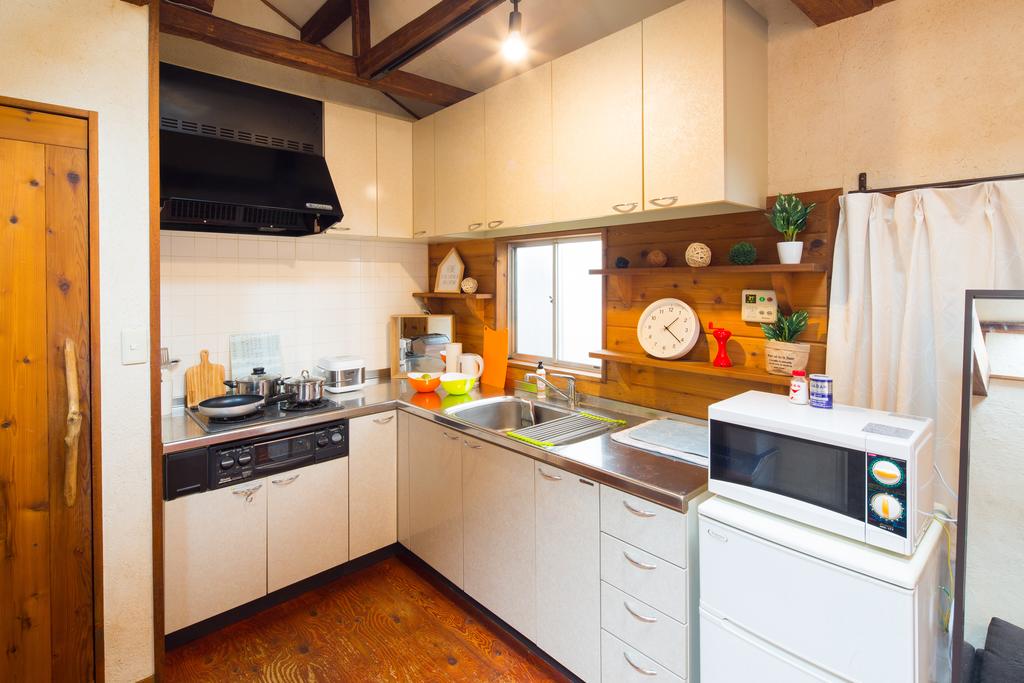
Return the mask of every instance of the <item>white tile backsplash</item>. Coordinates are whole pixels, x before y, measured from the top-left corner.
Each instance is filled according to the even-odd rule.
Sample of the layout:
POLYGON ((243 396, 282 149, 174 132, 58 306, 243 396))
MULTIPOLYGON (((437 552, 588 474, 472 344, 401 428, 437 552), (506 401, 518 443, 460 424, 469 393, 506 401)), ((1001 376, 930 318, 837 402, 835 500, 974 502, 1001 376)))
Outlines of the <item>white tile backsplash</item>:
POLYGON ((319 356, 342 354, 362 355, 371 370, 389 366, 387 342, 391 315, 420 311, 412 291, 427 291, 427 246, 420 244, 389 243, 322 236, 297 238, 220 235, 213 236, 187 232, 161 233, 161 342, 180 363, 172 375, 174 396, 184 396, 184 369, 197 363, 199 350, 209 349, 212 362, 223 364, 229 375, 247 375, 251 368, 230 368, 228 336, 241 333, 270 332, 280 334, 285 374, 292 374, 311 367, 319 356))

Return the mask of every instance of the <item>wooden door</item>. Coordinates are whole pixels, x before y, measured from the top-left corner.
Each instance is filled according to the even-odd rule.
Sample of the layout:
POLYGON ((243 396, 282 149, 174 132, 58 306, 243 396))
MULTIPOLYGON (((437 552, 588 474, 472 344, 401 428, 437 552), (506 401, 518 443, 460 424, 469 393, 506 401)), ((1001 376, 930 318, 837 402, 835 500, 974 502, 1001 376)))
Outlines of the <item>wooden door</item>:
POLYGON ((90 329, 88 120, 0 106, 0 399, 0 681, 85 681, 94 679, 94 586, 93 581, 90 329), (69 384, 81 415, 77 436, 66 448, 65 437, 76 421, 69 420, 69 384))
POLYGON ((440 111, 434 115, 436 175, 435 234, 440 235, 478 231, 483 228, 485 219, 485 161, 484 94, 479 94, 440 111))
POLYGON ((363 416, 350 419, 349 488, 349 555, 353 559, 395 543, 397 536, 398 492, 397 473, 397 411, 363 416))
POLYGON ((643 178, 642 45, 641 24, 635 24, 552 62, 552 114, 553 124, 554 220, 565 221, 637 212, 643 208, 643 178))

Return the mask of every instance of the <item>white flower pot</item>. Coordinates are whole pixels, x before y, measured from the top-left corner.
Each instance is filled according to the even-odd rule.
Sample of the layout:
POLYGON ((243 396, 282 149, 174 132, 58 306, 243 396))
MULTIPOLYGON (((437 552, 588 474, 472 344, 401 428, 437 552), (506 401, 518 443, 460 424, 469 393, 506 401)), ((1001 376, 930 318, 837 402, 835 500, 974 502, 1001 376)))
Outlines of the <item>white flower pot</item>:
POLYGON ((781 264, 800 264, 803 251, 803 241, 794 241, 792 242, 781 242, 777 243, 779 259, 781 264))
POLYGON ((765 346, 765 366, 767 371, 772 374, 790 376, 794 370, 805 370, 809 359, 810 345, 805 343, 791 343, 776 341, 768 341, 765 346))

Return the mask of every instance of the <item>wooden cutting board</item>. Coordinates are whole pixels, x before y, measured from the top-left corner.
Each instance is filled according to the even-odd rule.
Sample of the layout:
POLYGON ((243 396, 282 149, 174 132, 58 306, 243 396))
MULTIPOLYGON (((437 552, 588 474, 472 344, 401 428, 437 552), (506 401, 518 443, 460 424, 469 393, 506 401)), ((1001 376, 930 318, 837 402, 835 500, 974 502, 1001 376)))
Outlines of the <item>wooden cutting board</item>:
POLYGON ((190 407, 195 407, 200 402, 209 398, 222 395, 226 393, 224 384, 225 370, 223 365, 210 363, 208 350, 201 350, 200 355, 200 363, 187 369, 185 374, 186 394, 186 404, 190 407))

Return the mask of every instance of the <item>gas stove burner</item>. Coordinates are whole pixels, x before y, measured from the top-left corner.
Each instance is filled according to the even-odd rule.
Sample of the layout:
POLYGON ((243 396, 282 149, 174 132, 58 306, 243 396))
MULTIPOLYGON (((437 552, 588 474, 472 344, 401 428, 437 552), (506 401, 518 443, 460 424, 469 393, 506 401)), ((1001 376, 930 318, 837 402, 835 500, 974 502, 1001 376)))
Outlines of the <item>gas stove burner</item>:
POLYGON ((216 417, 206 416, 206 418, 209 422, 217 424, 232 424, 246 422, 252 420, 264 418, 265 411, 261 409, 254 412, 244 415, 228 417, 216 417))
POLYGON ((287 412, 302 412, 316 410, 327 406, 330 402, 325 399, 320 399, 316 401, 297 403, 299 402, 285 402, 280 404, 280 410, 287 412))

